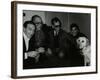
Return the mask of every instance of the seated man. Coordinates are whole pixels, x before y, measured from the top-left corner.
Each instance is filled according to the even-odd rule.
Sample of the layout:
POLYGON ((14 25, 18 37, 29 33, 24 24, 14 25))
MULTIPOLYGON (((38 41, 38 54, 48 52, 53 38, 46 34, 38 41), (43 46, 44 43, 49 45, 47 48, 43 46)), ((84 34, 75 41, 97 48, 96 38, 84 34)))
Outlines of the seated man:
POLYGON ((81 58, 77 48, 76 43, 73 38, 73 37, 68 34, 67 32, 62 29, 62 25, 60 20, 56 17, 51 20, 51 21, 53 29, 53 31, 52 29, 49 33, 49 38, 48 53, 49 56, 48 57, 51 61, 51 67, 65 67, 78 66, 82 66, 80 62, 81 58))
POLYGON ((24 24, 23 31, 23 69, 28 69, 36 67, 38 62, 39 62, 39 55, 41 54, 38 54, 44 52, 44 49, 40 48, 36 49, 35 44, 34 46, 35 42, 34 36, 35 30, 36 29, 34 23, 30 21, 26 21, 24 24))
POLYGON ((48 45, 48 32, 51 31, 52 28, 43 23, 42 17, 38 15, 33 15, 31 19, 31 20, 35 25, 36 29, 35 34, 35 42, 36 40, 35 44, 36 48, 43 48, 45 50, 44 54, 41 54, 40 56, 40 60, 43 68, 44 67, 48 67, 48 64, 49 62, 47 58, 46 53, 48 45))
POLYGON ((70 40, 70 36, 66 33, 68 32, 66 32, 62 29, 60 28, 62 27, 61 22, 57 17, 56 17, 52 19, 51 22, 53 28, 49 33, 49 43, 48 48, 49 46, 48 51, 49 58, 51 61, 51 67, 59 67, 66 66, 70 66, 70 57, 69 54, 70 56, 70 52, 69 48, 70 50, 70 45, 71 41, 70 40))
POLYGON ((46 48, 48 43, 48 33, 51 29, 52 28, 43 23, 43 21, 41 17, 42 16, 37 15, 33 15, 35 16, 32 16, 31 20, 35 25, 36 26, 35 37, 36 43, 34 44, 38 47, 42 47, 46 48))

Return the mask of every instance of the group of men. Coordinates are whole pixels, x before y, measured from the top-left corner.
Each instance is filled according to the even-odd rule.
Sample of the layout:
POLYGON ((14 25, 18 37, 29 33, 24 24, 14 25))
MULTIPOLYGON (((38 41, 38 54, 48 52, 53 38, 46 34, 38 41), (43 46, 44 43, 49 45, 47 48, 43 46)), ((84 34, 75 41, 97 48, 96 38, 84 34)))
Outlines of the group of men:
MULTIPOLYGON (((23 69, 29 69, 38 68, 42 68, 59 67, 68 67, 79 66, 83 66, 83 58, 78 49, 76 44, 75 37, 79 32, 78 28, 76 26, 77 30, 76 32, 74 29, 74 27, 71 27, 71 33, 68 33, 62 29, 62 24, 58 17, 54 17, 51 21, 52 26, 48 26, 45 24, 43 22, 41 17, 37 15, 34 15, 30 21, 26 21, 23 26, 24 26, 23 29, 23 69)), ((73 25, 71 26, 75 26, 77 25, 73 25)))

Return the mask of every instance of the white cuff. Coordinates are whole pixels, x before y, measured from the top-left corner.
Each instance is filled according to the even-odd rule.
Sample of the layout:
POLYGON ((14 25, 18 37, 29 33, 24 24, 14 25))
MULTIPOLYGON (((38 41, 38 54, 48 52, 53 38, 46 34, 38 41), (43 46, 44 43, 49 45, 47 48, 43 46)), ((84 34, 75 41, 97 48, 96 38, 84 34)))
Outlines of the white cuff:
POLYGON ((28 55, 25 51, 25 54, 24 59, 28 59, 28 55))

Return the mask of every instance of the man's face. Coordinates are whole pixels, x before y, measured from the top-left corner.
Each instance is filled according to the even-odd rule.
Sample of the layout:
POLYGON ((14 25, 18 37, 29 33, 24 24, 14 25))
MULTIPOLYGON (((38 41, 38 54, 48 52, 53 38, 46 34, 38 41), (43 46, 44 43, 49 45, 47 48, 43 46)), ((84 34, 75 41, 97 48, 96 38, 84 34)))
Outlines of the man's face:
POLYGON ((36 16, 33 22, 35 23, 35 25, 37 30, 41 28, 42 27, 42 23, 41 18, 37 17, 36 16))
POLYGON ((73 27, 71 31, 72 35, 75 36, 78 34, 79 30, 75 27, 73 27))
POLYGON ((53 23, 55 24, 53 25, 55 30, 59 31, 60 27, 60 22, 58 21, 53 23))
POLYGON ((27 37, 30 38, 32 37, 35 31, 35 26, 32 24, 28 24, 26 28, 24 28, 24 31, 27 37))

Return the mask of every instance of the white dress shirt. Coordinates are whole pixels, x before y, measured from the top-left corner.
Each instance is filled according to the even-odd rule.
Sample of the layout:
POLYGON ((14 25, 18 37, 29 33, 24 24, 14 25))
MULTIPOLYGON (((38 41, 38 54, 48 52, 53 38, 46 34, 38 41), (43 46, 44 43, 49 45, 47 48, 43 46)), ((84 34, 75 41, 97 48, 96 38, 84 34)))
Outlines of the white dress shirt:
MULTIPOLYGON (((25 45, 26 45, 26 51, 28 50, 29 47, 29 41, 30 39, 25 35, 25 33, 23 33, 24 39, 25 40, 25 45)), ((31 53, 29 54, 27 52, 25 52, 25 56, 24 56, 24 59, 28 59, 28 56, 31 56, 31 53)), ((32 51, 32 54, 34 54, 34 56, 31 57, 34 57, 34 58, 40 57, 36 55, 36 51, 32 51), (37 57, 36 57, 37 56, 37 57)))
MULTIPOLYGON (((24 41, 25 39, 26 50, 28 50, 29 46, 29 41, 30 39, 24 34, 26 33, 23 33, 24 41)), ((28 57, 28 54, 26 52, 24 58, 25 59, 29 58, 28 57)))
POLYGON ((59 31, 54 30, 54 36, 57 36, 59 32, 59 31))
POLYGON ((24 32, 23 34, 24 37, 26 48, 27 51, 29 47, 29 40, 30 40, 25 34, 24 32))

